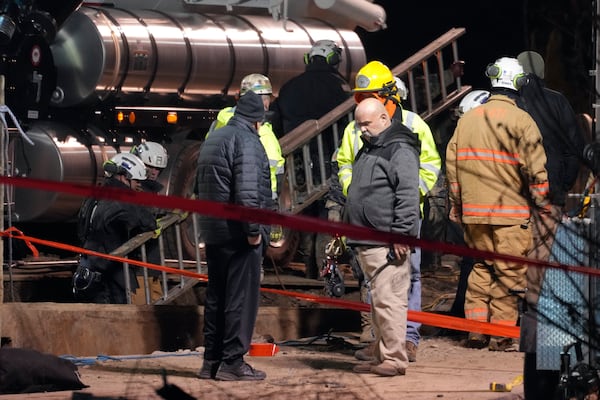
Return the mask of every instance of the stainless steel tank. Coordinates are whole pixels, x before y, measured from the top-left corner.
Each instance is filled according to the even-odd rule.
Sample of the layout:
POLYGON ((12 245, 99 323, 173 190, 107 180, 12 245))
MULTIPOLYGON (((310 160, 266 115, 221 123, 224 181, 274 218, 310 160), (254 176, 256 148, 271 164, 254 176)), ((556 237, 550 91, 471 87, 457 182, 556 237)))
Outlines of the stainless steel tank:
MULTIPOLYGON (((64 124, 53 122, 37 122, 27 132, 27 136, 34 142, 33 146, 21 140, 14 141, 15 164, 14 171, 15 176, 91 185, 95 184, 98 176, 102 176, 103 151, 108 159, 117 152, 114 148, 95 145, 87 146, 81 143, 79 134, 64 124)), ((16 221, 61 222, 66 222, 73 219, 76 215, 82 202, 82 197, 62 193, 16 188, 14 194, 14 206, 11 214, 16 221)))
MULTIPOLYGON (((352 30, 338 29, 319 19, 289 20, 284 24, 267 16, 246 16, 230 14, 170 13, 154 10, 134 10, 82 7, 65 21, 51 46, 57 72, 57 88, 52 98, 53 106, 65 109, 104 99, 115 93, 126 99, 128 94, 144 93, 147 107, 164 94, 177 94, 181 97, 180 107, 214 95, 233 95, 238 92, 241 79, 247 74, 259 72, 270 77, 276 95, 280 86, 290 78, 304 71, 304 55, 315 40, 328 39, 336 41, 343 51, 340 71, 349 81, 366 61, 364 49, 357 35, 352 30)), ((15 166, 17 175, 35 178, 87 184, 94 184, 101 175, 102 153, 100 146, 86 144, 79 129, 71 128, 64 122, 36 122, 27 133, 35 143, 33 147, 17 142, 15 166)), ((83 199, 68 195, 15 188, 15 215, 19 221, 49 222, 73 220, 83 199)), ((169 193, 179 194, 171 185, 171 180, 184 180, 174 166, 164 173, 169 193)), ((171 160, 181 159, 185 146, 173 142, 169 152, 171 160)), ((95 135, 100 137, 107 134, 88 124, 88 131, 96 129, 95 135)), ((117 151, 107 146, 108 158, 117 151)))
POLYGON ((343 49, 340 71, 348 81, 353 79, 353 75, 366 61, 364 50, 359 38, 353 31, 334 28, 323 21, 312 19, 282 22, 267 16, 216 15, 167 13, 153 10, 127 10, 112 8, 95 8, 83 7, 67 19, 51 47, 58 73, 57 90, 53 99, 54 106, 69 107, 91 99, 102 98, 111 93, 178 94, 185 100, 200 99, 204 96, 217 94, 232 95, 238 91, 241 79, 249 73, 263 73, 271 79, 275 94, 283 83, 304 70, 303 57, 315 40, 332 39, 343 49))

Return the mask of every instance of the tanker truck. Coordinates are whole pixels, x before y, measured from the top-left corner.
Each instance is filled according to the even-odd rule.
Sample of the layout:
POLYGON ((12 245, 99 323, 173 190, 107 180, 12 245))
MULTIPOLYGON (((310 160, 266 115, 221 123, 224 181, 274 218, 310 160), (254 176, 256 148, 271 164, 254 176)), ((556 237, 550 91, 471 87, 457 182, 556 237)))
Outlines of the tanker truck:
MULTIPOLYGON (((105 160, 145 140, 163 143, 169 152, 169 164, 158 178, 164 186, 163 194, 188 197, 193 194, 199 148, 211 123, 221 108, 233 104, 242 78, 249 73, 262 73, 271 79, 275 96, 283 83, 304 71, 303 56, 316 40, 333 39, 343 50, 340 72, 349 81, 353 81, 355 72, 366 62, 364 47, 354 29, 359 25, 368 30, 376 30, 385 26, 385 11, 367 0, 320 1, 316 0, 244 1, 183 0, 161 1, 120 0, 95 2, 38 0, 0 1, 0 72, 3 76, 5 102, 14 117, 15 124, 8 123, 9 141, 4 162, 8 175, 91 185, 97 185, 103 178, 102 165, 105 160), (18 134, 17 122, 25 135, 18 134)), ((63 193, 16 188, 7 188, 5 220, 33 236, 58 239, 61 232, 74 234, 77 213, 84 199, 63 193)), ((184 222, 182 238, 184 254, 194 257, 196 242, 191 225, 184 222)), ((291 253, 278 246, 275 255, 291 253)), ((67 235, 66 242, 76 237, 67 235)))

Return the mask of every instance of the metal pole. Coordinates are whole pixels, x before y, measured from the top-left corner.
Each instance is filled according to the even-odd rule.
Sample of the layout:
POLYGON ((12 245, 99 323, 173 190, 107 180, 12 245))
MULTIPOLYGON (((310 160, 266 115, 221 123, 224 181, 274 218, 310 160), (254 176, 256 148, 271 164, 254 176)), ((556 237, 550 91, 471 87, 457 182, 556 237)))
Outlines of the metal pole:
POLYGON ((600 67, 599 63, 600 41, 600 31, 597 20, 600 15, 600 1, 595 0, 594 14, 592 20, 592 28, 593 32, 592 35, 594 53, 593 54, 593 70, 591 71, 594 76, 594 80, 593 105, 595 117, 593 121, 593 140, 596 141, 600 140, 600 136, 597 130, 598 128, 598 121, 600 121, 600 105, 599 101, 600 85, 600 67))
MULTIPOLYGON (((5 173, 4 166, 6 162, 4 158, 5 154, 5 148, 8 144, 7 142, 8 138, 6 134, 8 127, 2 126, 0 129, 0 174, 4 175, 5 173)), ((0 239, 0 305, 2 305, 4 301, 4 279, 3 275, 4 265, 4 240, 0 239)), ((5 231, 4 216, 5 189, 4 185, 0 185, 0 231, 5 231)), ((5 105, 4 89, 5 85, 5 79, 4 75, 0 75, 0 105, 3 106, 5 105)), ((0 338, 2 335, 2 312, 0 312, 0 338)))

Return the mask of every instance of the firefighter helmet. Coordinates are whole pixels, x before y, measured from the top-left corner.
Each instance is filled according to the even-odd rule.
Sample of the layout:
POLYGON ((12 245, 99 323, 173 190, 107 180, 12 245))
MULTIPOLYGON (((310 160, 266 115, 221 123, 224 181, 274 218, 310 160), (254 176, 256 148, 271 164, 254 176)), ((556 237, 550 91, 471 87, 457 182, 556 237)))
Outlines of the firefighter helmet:
POLYGON ((486 102, 490 96, 490 92, 485 90, 474 90, 466 95, 461 101, 458 107, 457 111, 457 115, 460 117, 470 110, 486 102))
POLYGON ((494 64, 489 64, 486 69, 485 75, 490 78, 492 87, 500 87, 517 90, 526 84, 528 80, 524 72, 523 67, 516 58, 504 57, 497 59, 494 64))
POLYGON ((147 165, 153 167, 162 169, 166 167, 168 162, 168 157, 166 149, 160 144, 155 142, 148 141, 143 143, 142 143, 135 146, 131 149, 131 153, 137 156, 147 165))
POLYGON ((268 94, 268 95, 272 94, 272 86, 269 78, 264 75, 256 73, 254 73, 244 77, 241 82, 240 89, 240 96, 245 94, 246 92, 251 91, 259 95, 268 94))
POLYGON ((334 41, 330 40, 319 40, 312 46, 309 52, 304 55, 304 60, 305 64, 309 64, 315 56, 319 56, 324 58, 329 65, 336 65, 340 63, 342 50, 334 41))
POLYGON ((360 69, 357 74, 355 80, 355 87, 352 92, 376 92, 384 95, 387 92, 392 92, 396 84, 395 79, 390 69, 385 65, 379 61, 371 61, 360 69))
POLYGON ((103 168, 108 176, 113 176, 114 174, 127 176, 126 177, 131 180, 147 180, 147 171, 142 159, 131 153, 118 153, 109 160, 104 163, 103 168))

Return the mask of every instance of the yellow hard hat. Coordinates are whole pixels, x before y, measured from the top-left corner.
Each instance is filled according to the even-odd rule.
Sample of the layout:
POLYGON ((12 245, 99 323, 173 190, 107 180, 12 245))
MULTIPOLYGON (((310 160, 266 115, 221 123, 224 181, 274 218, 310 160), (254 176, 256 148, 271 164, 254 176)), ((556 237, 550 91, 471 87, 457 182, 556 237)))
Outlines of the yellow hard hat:
POLYGON ((385 65, 379 61, 371 61, 360 69, 357 74, 355 80, 355 87, 352 92, 377 92, 386 91, 395 86, 395 79, 390 69, 385 65))

